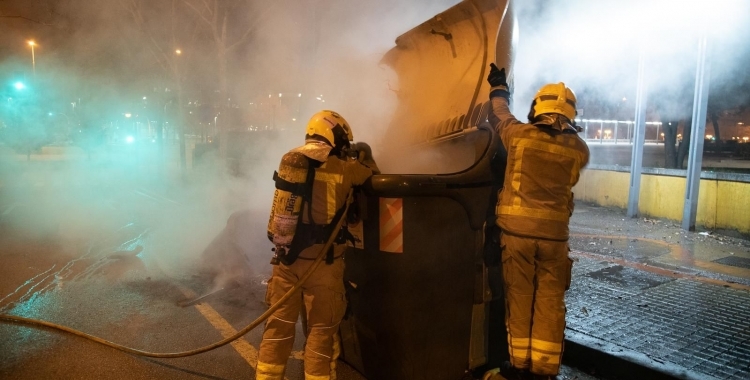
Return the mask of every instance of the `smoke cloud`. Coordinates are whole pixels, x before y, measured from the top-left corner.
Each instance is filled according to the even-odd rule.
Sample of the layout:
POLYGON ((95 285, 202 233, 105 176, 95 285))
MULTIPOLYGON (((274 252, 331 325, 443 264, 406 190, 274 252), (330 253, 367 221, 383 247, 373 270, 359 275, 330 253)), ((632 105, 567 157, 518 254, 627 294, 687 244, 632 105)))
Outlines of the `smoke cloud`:
POLYGON ((367 141, 376 147, 397 101, 387 82, 397 78, 378 63, 398 35, 456 2, 452 1, 384 1, 380 2, 318 1, 235 1, 228 17, 228 43, 241 42, 227 54, 228 93, 221 94, 215 37, 193 8, 143 2, 140 9, 129 9, 126 2, 109 0, 87 1, 67 0, 30 5, 20 1, 4 3, 3 13, 25 16, 4 24, 0 48, 8 56, 0 64, 7 106, 2 114, 0 170, 0 229, 6 237, 13 236, 32 241, 54 241, 65 254, 89 255, 92 260, 105 259, 114 252, 136 252, 149 271, 144 276, 184 277, 206 266, 206 254, 213 269, 223 270, 232 265, 248 265, 250 274, 268 272, 271 253, 265 230, 273 193, 271 176, 284 152, 303 142, 305 120, 318 109, 333 109, 343 114, 353 126, 356 141, 367 141), (259 132, 229 169, 218 161, 216 151, 198 154, 215 134, 217 123, 234 123, 259 132), (187 111, 200 115, 187 122, 186 171, 181 171, 176 106, 179 90, 187 111), (214 252, 226 248, 215 242, 222 237, 239 246, 246 262, 214 252), (32 38, 36 43, 34 72, 26 57, 30 52, 25 43, 32 38), (240 110, 237 116, 213 108, 218 102, 240 110), (27 84, 23 92, 16 92, 7 84, 20 80, 27 84))
MULTIPOLYGON (((216 30, 184 2, 143 2, 140 11, 126 7, 130 2, 110 0, 76 0, 29 2, 19 0, 0 3, 4 15, 15 14, 34 20, 6 19, 0 25, 0 73, 3 81, 4 110, 0 117, 0 232, 22 232, 34 239, 56 239, 66 252, 84 252, 93 241, 101 254, 144 246, 139 256, 153 269, 172 276, 186 275, 202 258, 205 250, 221 232, 234 212, 245 210, 230 229, 254 271, 267 272, 271 251, 264 232, 273 192, 271 176, 284 152, 303 142, 305 120, 316 111, 329 108, 342 114, 353 125, 355 140, 371 143, 376 157, 392 142, 383 138, 397 104, 398 77, 379 62, 398 36, 459 2, 455 0, 412 1, 274 0, 225 2, 233 7, 227 16, 226 93, 222 93, 216 30), (230 170, 215 160, 215 150, 200 154, 215 134, 217 125, 234 124, 259 134, 242 144, 249 147, 230 170), (188 135, 185 141, 187 170, 181 172, 177 107, 179 100, 186 106, 188 135), (30 67, 29 39, 36 39, 35 74, 30 67), (129 146, 127 132, 137 128, 146 133, 129 146), (25 81, 25 92, 16 92, 11 83, 25 81), (229 106, 230 112, 213 106, 229 106)), ((747 28, 741 27, 750 7, 746 1, 670 1, 533 1, 515 1, 520 32, 515 68, 515 114, 525 115, 535 90, 544 83, 563 81, 577 92, 586 117, 618 117, 595 113, 602 103, 628 102, 620 111, 627 117, 634 101, 638 56, 645 53, 651 96, 674 99, 678 113, 690 112, 698 37, 705 32, 712 47, 712 88, 732 84, 748 63, 747 28)))
MULTIPOLYGON (((748 56, 748 30, 742 26, 750 9, 748 2, 730 0, 708 3, 700 1, 593 1, 585 0, 561 2, 539 0, 515 2, 519 13, 520 34, 516 67, 515 112, 525 114, 535 91, 545 83, 562 81, 579 93, 580 107, 587 111, 587 103, 627 101, 626 110, 627 120, 632 120, 637 80, 638 61, 641 54, 645 57, 647 85, 650 99, 675 102, 680 116, 690 115, 699 37, 706 35, 710 45, 712 91, 718 92, 728 82, 735 81, 748 56)), ((583 117, 602 118, 614 118, 618 115, 586 114, 583 117)))

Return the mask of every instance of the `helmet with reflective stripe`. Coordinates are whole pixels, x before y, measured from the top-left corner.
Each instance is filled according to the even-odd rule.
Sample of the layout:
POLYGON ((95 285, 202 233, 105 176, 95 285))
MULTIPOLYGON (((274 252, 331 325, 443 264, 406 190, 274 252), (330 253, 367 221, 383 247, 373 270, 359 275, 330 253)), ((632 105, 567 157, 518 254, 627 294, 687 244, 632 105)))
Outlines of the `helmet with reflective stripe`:
POLYGON ((353 141, 353 133, 347 121, 340 115, 334 111, 324 110, 313 115, 307 125, 306 134, 310 136, 318 135, 326 140, 333 147, 346 143, 346 141, 353 141))
POLYGON ((576 97, 573 91, 562 82, 555 84, 548 84, 543 86, 537 93, 534 98, 533 109, 533 117, 543 114, 554 113, 564 115, 570 120, 574 120, 576 115, 576 97))

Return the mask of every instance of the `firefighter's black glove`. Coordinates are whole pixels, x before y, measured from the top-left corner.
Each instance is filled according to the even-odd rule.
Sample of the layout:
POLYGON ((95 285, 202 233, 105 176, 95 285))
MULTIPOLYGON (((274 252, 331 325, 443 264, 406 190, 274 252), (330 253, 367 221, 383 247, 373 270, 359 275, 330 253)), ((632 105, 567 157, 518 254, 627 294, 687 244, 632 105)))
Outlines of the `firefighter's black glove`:
POLYGON ((275 245, 275 248, 272 248, 274 255, 270 262, 271 265, 277 265, 284 260, 288 251, 290 247, 287 245, 275 245))
POLYGON ((508 86, 505 68, 499 70, 494 63, 490 63, 490 72, 487 79, 490 85, 492 86, 490 90, 490 98, 498 96, 502 97, 509 101, 510 97, 509 86, 508 86))
POLYGON ((373 170, 374 174, 379 174, 380 172, 374 159, 371 147, 367 143, 361 142, 353 143, 351 148, 357 152, 357 157, 352 157, 359 160, 363 164, 373 170))
POLYGON ((352 148, 357 151, 358 154, 356 158, 358 158, 360 162, 365 162, 373 160, 372 150, 370 146, 366 143, 363 142, 353 143, 352 148))

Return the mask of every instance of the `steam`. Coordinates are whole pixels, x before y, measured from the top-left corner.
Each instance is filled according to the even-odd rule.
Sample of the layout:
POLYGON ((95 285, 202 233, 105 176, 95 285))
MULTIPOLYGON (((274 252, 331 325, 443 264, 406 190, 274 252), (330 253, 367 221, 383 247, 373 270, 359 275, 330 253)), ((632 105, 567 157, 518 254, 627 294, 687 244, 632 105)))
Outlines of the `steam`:
POLYGON ((352 2, 340 0, 235 2, 239 6, 229 19, 235 27, 229 38, 237 40, 247 25, 253 25, 252 35, 228 56, 229 103, 244 109, 259 105, 268 111, 238 122, 264 132, 267 126, 276 130, 248 143, 251 147, 235 168, 241 175, 226 168, 213 153, 204 154, 200 160, 193 160, 195 149, 215 127, 212 123, 230 118, 198 107, 192 110, 201 114, 186 141, 188 170, 181 172, 175 114, 168 100, 177 90, 171 71, 164 70, 150 47, 152 35, 163 49, 180 48, 186 63, 180 69, 186 78, 182 86, 185 103, 216 104, 217 76, 214 48, 209 31, 188 34, 199 28, 185 8, 178 15, 192 21, 178 25, 174 40, 170 30, 171 9, 154 3, 154 12, 146 14, 146 28, 135 25, 120 1, 70 1, 54 3, 54 14, 19 3, 12 10, 33 18, 44 14, 44 24, 9 21, 18 29, 0 42, 10 58, 0 62, 3 84, 18 77, 29 84, 26 93, 13 94, 12 106, 25 101, 24 106, 2 113, 0 160, 0 230, 6 236, 22 236, 32 241, 49 240, 59 244, 62 252, 81 255, 92 250, 97 257, 105 257, 113 252, 137 252, 149 272, 143 276, 185 277, 206 266, 206 251, 217 247, 210 243, 227 229, 247 262, 209 252, 208 265, 223 271, 229 265, 248 265, 251 274, 267 272, 271 253, 265 230, 273 192, 271 176, 284 152, 303 142, 305 121, 316 111, 329 108, 342 114, 353 126, 356 140, 373 144, 377 158, 379 139, 397 102, 388 82, 397 80, 392 72, 378 64, 396 37, 457 1, 412 1, 352 2), (137 124, 142 129, 163 127, 165 140, 161 144, 156 133, 138 137, 128 146, 126 130, 137 124), (31 72, 22 38, 36 39, 36 74, 31 72), (27 132, 39 133, 38 141, 30 141, 27 132), (108 143, 96 143, 98 132, 108 143))
MULTIPOLYGON (((638 59, 642 53, 646 60, 647 84, 651 98, 674 103, 678 117, 690 114, 697 56, 698 39, 705 34, 712 48, 712 90, 718 90, 729 81, 733 81, 748 55, 747 28, 743 27, 744 18, 750 11, 748 2, 730 0, 707 3, 703 1, 597 1, 581 0, 563 3, 546 1, 516 1, 521 32, 515 70, 515 111, 522 116, 526 113, 534 92, 545 83, 562 81, 579 93, 580 108, 595 110, 598 102, 616 103, 623 98, 628 99, 628 113, 634 108, 638 59)), ((585 117, 614 119, 615 115, 586 114, 585 117)))
MULTIPOLYGON (((271 176, 284 152, 302 143, 306 119, 321 108, 339 111, 353 127, 356 141, 367 141, 377 157, 391 142, 383 138, 397 103, 398 77, 379 62, 398 36, 459 2, 455 0, 409 1, 286 0, 242 1, 230 16, 232 41, 240 39, 246 27, 252 26, 250 37, 229 53, 227 65, 230 93, 218 95, 216 53, 211 35, 187 8, 180 8, 176 34, 170 34, 171 9, 154 4, 155 10, 145 15, 148 29, 168 53, 180 47, 183 98, 199 115, 186 142, 188 170, 179 170, 180 155, 176 139, 166 139, 164 145, 146 139, 124 147, 122 130, 131 125, 165 125, 165 136, 174 136, 176 120, 167 100, 177 92, 172 72, 161 68, 158 58, 148 47, 152 38, 134 23, 121 2, 72 0, 50 3, 54 12, 12 1, 12 10, 43 19, 44 25, 4 19, 0 49, 6 58, 0 64, 4 86, 19 76, 30 84, 27 93, 44 100, 22 114, 5 112, 0 115, 2 138, 0 149, 0 232, 23 232, 33 239, 54 238, 68 251, 80 251, 90 240, 100 243, 102 253, 145 247, 140 254, 150 267, 171 276, 185 275, 201 260, 204 251, 236 211, 247 211, 231 229, 253 271, 267 271, 271 251, 264 232, 273 192, 271 176), (237 166, 242 175, 231 172, 209 154, 193 162, 194 147, 214 131, 216 121, 230 123, 230 116, 217 114, 209 105, 220 101, 255 113, 237 124, 262 131, 276 130, 248 143, 251 148, 237 166), (69 129, 83 131, 104 127, 118 147, 52 139, 69 152, 65 155, 41 154, 37 146, 26 149, 13 141, 29 141, 27 133, 56 133, 63 137, 69 129), (37 39, 36 76, 31 71, 24 38, 37 39)), ((593 112, 600 103, 634 98, 638 55, 642 50, 647 57, 651 94, 673 98, 679 112, 689 112, 698 36, 705 31, 714 47, 712 83, 722 87, 746 69, 748 36, 741 24, 750 7, 746 1, 691 1, 534 1, 515 1, 520 33, 515 65, 515 114, 524 116, 535 90, 544 83, 563 81, 578 93, 582 108, 593 112), (680 95, 688 93, 688 106, 680 95)), ((22 94, 14 94, 0 106, 25 101, 22 94)))

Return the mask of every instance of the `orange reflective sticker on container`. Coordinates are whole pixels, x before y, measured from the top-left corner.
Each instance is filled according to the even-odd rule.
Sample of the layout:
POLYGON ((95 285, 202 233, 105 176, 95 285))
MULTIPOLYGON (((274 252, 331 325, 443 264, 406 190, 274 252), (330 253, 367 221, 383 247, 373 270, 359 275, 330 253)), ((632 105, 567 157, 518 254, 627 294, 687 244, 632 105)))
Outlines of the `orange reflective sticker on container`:
POLYGON ((394 253, 403 253, 403 199, 399 198, 379 198, 380 218, 380 251, 394 253))

